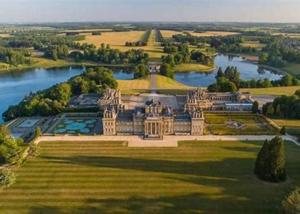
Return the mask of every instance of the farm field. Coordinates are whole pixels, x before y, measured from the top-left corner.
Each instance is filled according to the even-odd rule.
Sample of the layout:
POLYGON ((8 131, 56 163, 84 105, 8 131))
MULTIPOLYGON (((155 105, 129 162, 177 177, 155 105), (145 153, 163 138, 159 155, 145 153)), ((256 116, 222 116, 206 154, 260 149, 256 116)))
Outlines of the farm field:
POLYGON ((0 38, 7 38, 11 37, 11 35, 6 33, 2 33, 4 34, 0 33, 0 38))
POLYGON ((85 33, 83 32, 90 32, 95 31, 108 32, 112 31, 112 29, 106 28, 93 28, 91 29, 75 29, 77 30, 73 29, 69 30, 65 30, 62 32, 68 33, 73 32, 77 33, 77 32, 81 33, 81 32, 85 33))
POLYGON ((169 39, 173 37, 173 36, 178 34, 182 34, 184 33, 179 31, 165 30, 160 30, 160 31, 162 35, 165 39, 169 39))
POLYGON ((290 86, 288 87, 280 87, 262 88, 254 88, 240 89, 241 92, 249 92, 254 95, 279 95, 277 96, 284 95, 293 95, 296 91, 300 89, 300 86, 290 86))
POLYGON ((125 51, 132 48, 126 47, 125 44, 127 41, 130 42, 135 42, 139 41, 142 37, 144 35, 145 31, 129 31, 127 32, 104 32, 100 35, 90 35, 86 36, 85 40, 79 42, 82 43, 86 43, 93 44, 98 47, 100 47, 102 43, 107 44, 108 44, 113 48, 120 49, 121 51, 125 51))
POLYGON ((223 135, 259 135, 261 134, 272 135, 277 133, 275 129, 261 117, 250 113, 217 113, 205 112, 205 121, 207 125, 206 130, 206 134, 223 135))
POLYGON ((246 211, 250 213, 279 213, 282 200, 291 186, 300 184, 300 165, 299 148, 292 144, 286 143, 287 170, 289 177, 289 182, 275 185, 259 181, 253 174, 253 169, 255 158, 263 142, 181 142, 179 147, 171 149, 153 148, 128 148, 121 142, 41 142, 38 157, 29 159, 22 167, 16 170, 17 178, 17 183, 8 189, 0 190, 0 213, 22 214, 27 213, 180 213, 242 213, 246 211))
POLYGON ((111 48, 118 49, 123 52, 132 49, 142 49, 149 54, 150 58, 155 59, 160 59, 160 57, 164 54, 160 45, 155 42, 155 34, 154 30, 152 30, 148 43, 148 45, 143 47, 129 47, 125 46, 126 41, 127 42, 136 42, 140 40, 143 36, 145 33, 145 31, 139 31, 117 32, 105 32, 100 35, 86 35, 85 40, 79 42, 82 44, 83 43, 87 43, 97 45, 95 46, 100 47, 102 43, 111 45, 111 48))
POLYGON ((265 47, 265 44, 263 44, 258 41, 246 41, 242 43, 241 44, 242 47, 246 47, 258 49, 260 50, 265 47))
POLYGON ((186 31, 189 33, 194 36, 201 37, 207 37, 222 36, 228 36, 240 34, 236 32, 217 31, 210 31, 202 32, 186 31))
POLYGON ((272 35, 277 36, 279 35, 292 38, 300 38, 300 34, 298 33, 275 33, 272 35))

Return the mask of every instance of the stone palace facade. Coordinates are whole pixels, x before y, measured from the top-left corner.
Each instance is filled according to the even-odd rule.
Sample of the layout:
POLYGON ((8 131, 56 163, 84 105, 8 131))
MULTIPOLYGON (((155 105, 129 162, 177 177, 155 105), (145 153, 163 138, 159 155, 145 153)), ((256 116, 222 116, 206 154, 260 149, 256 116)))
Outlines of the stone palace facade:
POLYGON ((137 135, 144 136, 145 139, 161 139, 166 135, 193 135, 198 136, 203 135, 205 126, 203 110, 215 110, 224 107, 224 103, 239 104, 239 110, 248 110, 241 104, 250 104, 250 95, 235 93, 209 93, 201 89, 190 91, 186 97, 186 102, 183 109, 172 109, 170 106, 164 105, 159 101, 151 100, 147 101, 143 107, 137 107, 134 109, 126 109, 122 103, 121 94, 119 90, 108 89, 103 96, 98 102, 99 107, 103 112, 103 117, 102 121, 103 129, 103 134, 108 136, 119 135, 137 135))

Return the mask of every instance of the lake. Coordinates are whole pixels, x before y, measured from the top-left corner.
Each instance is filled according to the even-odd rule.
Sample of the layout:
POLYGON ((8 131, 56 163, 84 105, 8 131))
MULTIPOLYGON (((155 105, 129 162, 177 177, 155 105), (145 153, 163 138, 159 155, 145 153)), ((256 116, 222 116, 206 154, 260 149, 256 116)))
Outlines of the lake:
POLYGON ((219 55, 215 57, 215 64, 217 68, 213 72, 209 73, 189 72, 176 73, 174 78, 179 82, 190 86, 199 87, 206 87, 215 82, 216 81, 215 77, 217 73, 219 67, 223 68, 223 72, 228 66, 233 66, 237 67, 240 73, 241 79, 245 80, 258 79, 264 79, 266 78, 270 80, 279 80, 282 76, 271 71, 266 69, 259 69, 259 66, 244 60, 242 57, 231 57, 224 55, 219 55))
MULTIPOLYGON (((80 67, 67 67, 69 68, 49 69, 35 69, 27 71, 19 72, 13 72, 0 74, 0 115, 11 105, 15 105, 19 103, 23 98, 31 92, 34 92, 45 89, 58 83, 64 82, 74 76, 81 74, 86 68, 80 67)), ((120 71, 114 73, 115 79, 132 79, 134 74, 120 71)), ((0 123, 3 122, 1 115, 0 117, 0 123)))
MULTIPOLYGON (((13 72, 0 74, 0 115, 11 105, 16 105, 27 95, 31 92, 34 92, 45 89, 55 84, 63 82, 74 76, 81 74, 86 69, 82 67, 67 67, 69 68, 47 69, 36 69, 20 72, 13 72)), ((218 55, 215 59, 216 66, 221 67, 225 69, 228 66, 237 66, 241 74, 241 78, 247 80, 254 79, 267 78, 271 80, 276 80, 281 78, 281 75, 275 74, 268 70, 259 71, 258 66, 243 60, 241 57, 230 57, 222 55, 218 55)), ((216 70, 208 74, 193 72, 175 74, 175 79, 179 82, 192 86, 205 87, 215 82, 216 70)), ((133 74, 127 72, 119 71, 114 73, 115 78, 121 80, 133 79, 133 74)), ((0 123, 3 122, 0 116, 0 123)))

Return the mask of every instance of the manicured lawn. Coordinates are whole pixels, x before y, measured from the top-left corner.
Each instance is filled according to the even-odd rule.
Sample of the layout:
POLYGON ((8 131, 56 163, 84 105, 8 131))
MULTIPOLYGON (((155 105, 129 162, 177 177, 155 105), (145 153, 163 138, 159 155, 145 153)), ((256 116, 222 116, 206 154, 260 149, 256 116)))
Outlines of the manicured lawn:
POLYGON ((300 89, 300 86, 290 86, 288 87, 281 87, 263 88, 252 88, 242 89, 239 91, 244 92, 249 92, 254 95, 293 95, 296 91, 300 89))
POLYGON ((188 86, 178 82, 175 80, 161 75, 157 75, 157 88, 160 89, 181 89, 179 90, 185 89, 183 90, 194 88, 189 86, 188 86))
POLYGON ((29 160, 26 164, 16 171, 17 177, 17 183, 5 190, 0 190, 0 213, 107 213, 230 213, 279 213, 281 201, 292 185, 300 185, 300 163, 299 148, 290 143, 286 143, 287 170, 289 177, 289 181, 282 184, 268 184, 257 179, 253 174, 253 167, 256 155, 262 142, 189 142, 181 143, 179 148, 146 148, 127 148, 121 143, 113 142, 42 142, 40 146, 40 156, 29 160))
POLYGON ((290 74, 294 76, 298 76, 299 78, 300 74, 300 64, 293 63, 289 63, 284 67, 281 69, 283 70, 290 74))
POLYGON ((121 90, 123 94, 133 94, 138 93, 144 91, 148 91, 150 88, 150 77, 149 77, 145 79, 126 80, 118 80, 118 89, 120 89, 121 90))
POLYGON ((193 63, 188 63, 190 64, 184 64, 176 65, 174 69, 177 72, 189 72, 193 71, 194 72, 210 72, 214 70, 214 67, 211 67, 206 65, 193 63))
POLYGON ((300 136, 300 120, 296 120, 282 119, 273 119, 273 120, 277 125, 281 127, 285 126, 287 130, 287 132, 291 134, 300 136))
POLYGON ((254 134, 252 135, 277 134, 276 130, 265 121, 262 117, 248 113, 219 113, 205 112, 205 121, 207 125, 206 130, 206 134, 225 135, 241 135, 250 134, 248 135, 254 134), (231 121, 240 123, 241 127, 237 128, 234 125, 233 127, 228 123, 231 121))

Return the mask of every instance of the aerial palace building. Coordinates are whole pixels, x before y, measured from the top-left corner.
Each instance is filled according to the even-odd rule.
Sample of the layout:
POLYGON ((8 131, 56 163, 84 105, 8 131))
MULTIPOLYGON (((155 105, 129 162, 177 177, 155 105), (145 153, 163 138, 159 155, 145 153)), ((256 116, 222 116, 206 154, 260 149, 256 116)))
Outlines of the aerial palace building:
POLYGON ((121 93, 117 90, 108 89, 103 96, 98 102, 99 107, 103 110, 103 117, 102 121, 103 129, 103 134, 108 136, 119 135, 139 135, 144 136, 145 139, 161 139, 166 135, 193 135, 198 136, 203 135, 205 126, 203 110, 219 110, 242 111, 246 111, 251 110, 252 105, 252 101, 249 94, 233 93, 209 93, 201 89, 190 91, 187 96, 184 97, 185 103, 181 109, 173 109, 172 107, 162 104, 160 101, 152 99, 147 101, 142 107, 136 107, 133 109, 127 109, 122 102, 121 93))

